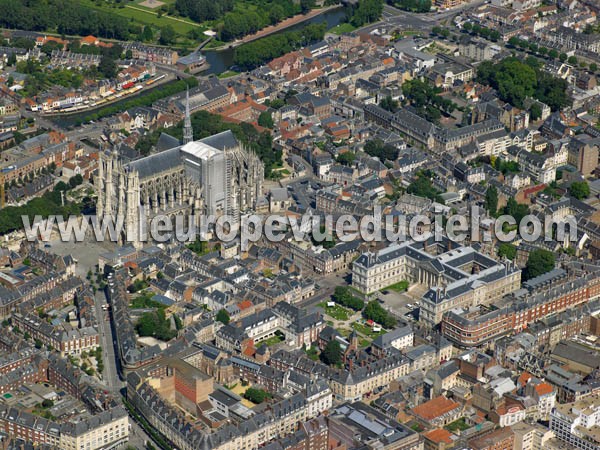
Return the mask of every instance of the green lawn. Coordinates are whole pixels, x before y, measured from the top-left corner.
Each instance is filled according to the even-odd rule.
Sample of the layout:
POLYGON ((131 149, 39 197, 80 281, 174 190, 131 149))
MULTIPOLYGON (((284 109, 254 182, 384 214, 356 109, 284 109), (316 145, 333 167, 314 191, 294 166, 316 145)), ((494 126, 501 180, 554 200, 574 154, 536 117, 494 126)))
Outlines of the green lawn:
POLYGON ((341 306, 336 304, 336 305, 331 307, 327 306, 327 302, 321 302, 317 306, 322 307, 326 314, 337 320, 344 321, 348 320, 351 315, 352 315, 352 311, 341 306))
POLYGON ((341 328, 336 330, 340 333, 340 335, 344 337, 348 337, 350 335, 351 331, 352 330, 346 329, 341 328))
POLYGON ((185 35, 193 29, 204 28, 199 25, 191 24, 189 19, 182 19, 183 21, 178 20, 175 18, 163 16, 158 18, 159 7, 155 10, 146 9, 136 4, 131 7, 113 8, 107 5, 99 4, 91 0, 78 0, 80 4, 90 8, 107 12, 121 16, 143 25, 152 25, 158 27, 163 27, 170 24, 178 35, 185 35))
POLYGON ((353 328, 359 333, 365 336, 373 338, 385 333, 385 331, 384 330, 377 332, 373 332, 371 328, 372 327, 367 326, 367 325, 356 322, 352 324, 352 328, 353 328))
POLYGON ((152 300, 152 297, 156 294, 152 291, 145 291, 136 297, 132 299, 129 305, 130 308, 135 309, 157 308, 161 309, 167 307, 159 302, 152 300))
POLYGON ((258 343, 259 347, 263 344, 267 345, 268 346, 272 346, 284 341, 285 337, 284 336, 276 335, 258 343))
POLYGON ((217 75, 218 78, 223 79, 227 78, 232 77, 239 74, 238 72, 228 70, 217 75))
POLYGON ((459 431, 463 431, 471 427, 466 423, 464 418, 461 418, 451 423, 444 427, 449 431, 454 432, 459 431))
POLYGON ((396 283, 385 288, 382 290, 391 290, 397 292, 403 292, 407 291, 409 286, 409 282, 407 281, 401 281, 397 283, 396 283))
POLYGON ((356 28, 356 27, 349 23, 342 23, 328 30, 329 33, 332 33, 337 35, 341 35, 347 33, 349 33, 357 29, 356 28))
POLYGON ((417 432, 421 432, 425 430, 424 429, 419 423, 415 423, 410 426, 411 429, 417 432))

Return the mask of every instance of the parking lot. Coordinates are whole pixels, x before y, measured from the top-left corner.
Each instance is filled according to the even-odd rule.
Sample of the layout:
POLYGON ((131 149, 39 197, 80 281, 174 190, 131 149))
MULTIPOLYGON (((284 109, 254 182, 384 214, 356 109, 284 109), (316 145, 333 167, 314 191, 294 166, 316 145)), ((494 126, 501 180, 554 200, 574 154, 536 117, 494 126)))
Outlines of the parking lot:
POLYGON ((399 317, 407 319, 416 318, 415 316, 418 312, 419 304, 419 300, 424 292, 424 287, 419 285, 414 285, 409 287, 409 290, 404 292, 398 292, 391 290, 383 290, 377 294, 378 301, 382 304, 384 308, 390 311, 399 317))
POLYGON ((46 250, 61 256, 65 256, 69 254, 77 261, 76 272, 77 276, 85 277, 89 269, 93 271, 98 262, 98 257, 100 254, 112 251, 116 248, 116 244, 109 242, 95 242, 91 239, 84 242, 62 242, 57 236, 53 236, 53 238, 45 249, 46 250))

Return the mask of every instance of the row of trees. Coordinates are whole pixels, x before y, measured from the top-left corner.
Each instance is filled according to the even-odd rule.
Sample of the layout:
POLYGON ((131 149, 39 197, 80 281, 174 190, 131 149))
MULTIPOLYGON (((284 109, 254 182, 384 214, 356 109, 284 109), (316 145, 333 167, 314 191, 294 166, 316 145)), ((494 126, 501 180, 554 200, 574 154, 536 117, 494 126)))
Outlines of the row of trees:
POLYGON ((216 20, 222 18, 225 13, 232 11, 235 5, 235 0, 221 0, 217 1, 213 0, 176 0, 175 4, 175 8, 180 15, 188 17, 197 22, 203 22, 209 20, 216 20))
POLYGON ((315 0, 300 0, 300 2, 295 2, 292 0, 272 0, 270 1, 262 0, 257 2, 256 9, 252 10, 235 10, 226 14, 223 19, 223 23, 220 32, 220 36, 221 40, 228 41, 236 39, 255 32, 270 25, 274 25, 285 19, 300 13, 305 13, 315 6, 315 0))
MULTIPOLYGON (((556 49, 551 49, 526 40, 523 40, 513 35, 508 42, 508 46, 511 47, 536 54, 545 58, 556 59, 560 60, 562 62, 567 62, 572 65, 579 65, 582 67, 586 67, 585 63, 580 61, 574 56, 569 56, 563 52, 559 53, 556 49)), ((597 63, 592 63, 588 66, 590 71, 595 72, 599 69, 597 63)))
POLYGON ((371 320, 381 325, 385 328, 393 328, 396 324, 396 320, 379 304, 377 300, 373 300, 368 303, 363 311, 363 317, 368 320, 371 320))
POLYGON ((323 39, 328 25, 324 22, 317 24, 311 24, 298 31, 289 31, 281 34, 273 35, 248 43, 236 48, 234 56, 234 63, 239 66, 242 70, 251 70, 267 62, 284 54, 321 40, 323 39))
POLYGON ((477 35, 490 40, 497 42, 501 38, 501 34, 497 30, 493 30, 485 27, 483 27, 478 24, 471 24, 470 22, 466 22, 463 26, 463 30, 464 30, 474 35, 477 35))
POLYGON ((400 9, 413 12, 422 13, 430 12, 432 4, 431 0, 388 0, 388 3, 400 9))
POLYGON ((81 35, 93 35, 105 38, 111 38, 125 40, 129 38, 130 34, 129 22, 119 15, 95 10, 81 5, 71 0, 52 0, 40 1, 18 0, 0 0, 0 26, 4 27, 36 31, 55 31, 62 34, 81 35))
POLYGON ((572 103, 567 93, 568 84, 566 80, 556 78, 541 70, 540 61, 533 57, 527 58, 524 62, 515 57, 508 57, 497 63, 490 61, 484 61, 479 65, 477 75, 479 82, 492 86, 497 90, 501 99, 519 108, 524 108, 524 102, 527 97, 533 97, 548 105, 554 112, 572 103))

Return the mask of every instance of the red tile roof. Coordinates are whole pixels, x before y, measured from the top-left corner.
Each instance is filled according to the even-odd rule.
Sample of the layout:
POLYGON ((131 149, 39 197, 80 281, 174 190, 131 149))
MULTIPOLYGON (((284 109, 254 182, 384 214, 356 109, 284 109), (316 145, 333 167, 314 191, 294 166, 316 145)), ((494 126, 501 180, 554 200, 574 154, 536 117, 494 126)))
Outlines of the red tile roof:
POLYGON ((440 429, 436 429, 424 434, 424 437, 435 443, 441 443, 441 442, 449 444, 453 443, 452 437, 452 433, 445 429, 441 428, 440 429))
POLYGON ((412 413, 426 420, 432 420, 460 407, 460 404, 453 401, 443 396, 439 396, 412 409, 412 413))

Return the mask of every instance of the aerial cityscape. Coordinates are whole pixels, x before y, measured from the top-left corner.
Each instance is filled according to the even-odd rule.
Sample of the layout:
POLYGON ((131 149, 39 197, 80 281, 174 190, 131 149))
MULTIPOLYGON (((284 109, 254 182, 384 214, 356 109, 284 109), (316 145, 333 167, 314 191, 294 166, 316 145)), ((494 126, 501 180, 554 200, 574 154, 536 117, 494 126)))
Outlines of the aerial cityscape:
POLYGON ((600 450, 600 0, 0 0, 0 450, 600 450))

